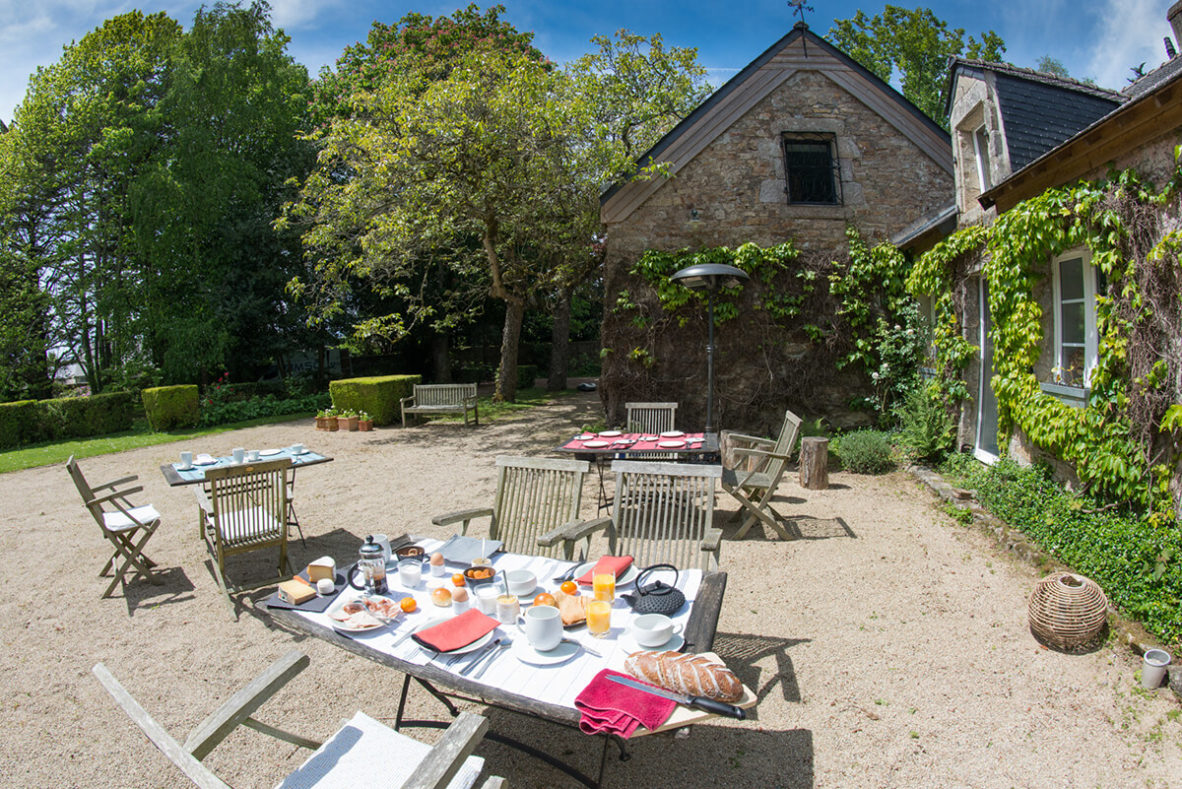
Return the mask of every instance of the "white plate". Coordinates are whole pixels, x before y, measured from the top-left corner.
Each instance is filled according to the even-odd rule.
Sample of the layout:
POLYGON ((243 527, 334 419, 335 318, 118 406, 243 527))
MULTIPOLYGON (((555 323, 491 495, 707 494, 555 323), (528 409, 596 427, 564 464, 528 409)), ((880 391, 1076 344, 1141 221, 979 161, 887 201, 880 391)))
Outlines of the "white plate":
MULTIPOLYGON (((624 572, 623 576, 616 579, 616 587, 619 588, 630 584, 635 580, 639 573, 636 567, 635 562, 624 572)), ((596 562, 587 562, 578 566, 572 578, 576 581, 595 566, 596 562)), ((590 584, 580 584, 580 586, 588 589, 592 588, 590 584)))
POLYGON ((524 663, 541 666, 558 664, 567 661, 582 651, 579 645, 568 641, 563 641, 552 650, 544 652, 536 650, 528 644, 528 640, 524 636, 514 639, 510 652, 516 659, 524 663))
MULTIPOLYGON (((455 655, 464 654, 479 649, 492 641, 496 633, 496 628, 479 639, 466 646, 445 652, 439 652, 434 654, 445 655, 455 655)), ((413 632, 417 633, 448 621, 451 617, 440 617, 425 622, 416 627, 413 632)), ((436 652, 419 644, 420 649, 427 652, 436 652)))
POLYGON ((218 464, 218 459, 206 455, 195 458, 194 465, 199 466, 206 466, 218 464))
POLYGON ((442 554, 446 563, 469 566, 476 558, 487 558, 500 550, 503 544, 500 540, 482 539, 457 535, 450 538, 435 550, 442 554))
POLYGON ((672 449, 685 447, 686 443, 684 440, 662 440, 657 443, 658 447, 672 449))
POLYGON ((618 437, 622 435, 622 431, 611 430, 613 431, 602 431, 598 433, 598 436, 605 438, 611 438, 618 437))
POLYGON ((576 436, 575 435, 575 440, 583 441, 593 439, 595 436, 595 434, 581 434, 576 436))
POLYGON ((617 642, 626 655, 638 651, 679 651, 685 644, 685 639, 681 634, 677 633, 672 636, 665 644, 655 647, 649 647, 641 646, 629 632, 625 629, 619 636, 617 642))
POLYGON ((667 431, 660 433, 660 436, 664 438, 677 438, 685 436, 685 432, 673 430, 675 431, 667 431))
POLYGON ((191 471, 194 469, 194 465, 190 464, 191 465, 176 465, 175 467, 177 471, 191 471))
MULTIPOLYGON (((380 632, 384 630, 391 624, 397 621, 398 617, 393 618, 387 623, 378 626, 358 627, 354 627, 335 619, 331 618, 331 614, 335 613, 348 603, 356 600, 358 598, 352 598, 345 600, 343 595, 336 601, 325 611, 325 615, 330 615, 330 620, 333 628, 343 633, 354 634, 371 633, 380 632)), ((397 603, 397 599, 384 596, 373 596, 390 600, 397 603)))
POLYGON ((592 440, 583 442, 584 448, 605 448, 611 446, 611 442, 599 440, 592 440))
POLYGON ((263 449, 265 450, 260 450, 259 455, 262 457, 267 457, 277 455, 283 451, 279 449, 263 449))

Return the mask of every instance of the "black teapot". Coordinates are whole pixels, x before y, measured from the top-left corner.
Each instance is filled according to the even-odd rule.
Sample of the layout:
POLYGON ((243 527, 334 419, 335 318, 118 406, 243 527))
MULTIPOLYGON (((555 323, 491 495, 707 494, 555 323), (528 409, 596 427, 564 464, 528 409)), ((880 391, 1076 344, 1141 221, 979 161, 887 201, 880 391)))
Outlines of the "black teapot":
POLYGON ((632 606, 634 612, 640 614, 654 613, 671 615, 678 611, 687 602, 684 594, 674 586, 658 580, 646 586, 643 581, 655 570, 671 570, 674 574, 674 584, 676 584, 678 573, 676 567, 670 564, 656 564, 642 570, 636 580, 636 594, 620 596, 632 606))

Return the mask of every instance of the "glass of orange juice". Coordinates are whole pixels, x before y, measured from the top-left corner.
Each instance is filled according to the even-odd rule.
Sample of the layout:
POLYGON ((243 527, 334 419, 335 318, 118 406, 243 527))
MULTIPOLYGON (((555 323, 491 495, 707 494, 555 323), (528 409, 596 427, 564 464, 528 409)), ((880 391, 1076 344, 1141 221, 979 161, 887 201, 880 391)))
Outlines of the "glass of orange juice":
POLYGON ((606 636, 610 632, 611 624, 611 614, 612 606, 611 602, 600 600, 592 600, 587 603, 586 612, 588 632, 593 636, 599 638, 606 636))
POLYGON ((593 576, 593 595, 595 600, 613 602, 615 597, 614 593, 616 577, 614 573, 610 572, 596 572, 593 576))

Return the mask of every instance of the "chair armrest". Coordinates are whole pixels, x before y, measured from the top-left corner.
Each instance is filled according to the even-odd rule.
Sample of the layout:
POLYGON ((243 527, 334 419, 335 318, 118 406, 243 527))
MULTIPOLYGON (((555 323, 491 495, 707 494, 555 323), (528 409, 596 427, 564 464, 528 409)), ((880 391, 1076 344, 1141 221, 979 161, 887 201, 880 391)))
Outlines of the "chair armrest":
POLYGON ((549 547, 561 541, 573 541, 585 538, 598 531, 602 530, 612 522, 610 515, 587 521, 571 521, 552 531, 537 537, 537 545, 545 547, 549 547))
POLYGON ((123 491, 114 490, 110 493, 103 496, 93 498, 86 503, 93 504, 102 503, 118 499, 125 498, 135 493, 142 492, 143 486, 136 486, 123 491))
POLYGON ((733 448, 732 452, 737 455, 751 456, 755 456, 768 459, 781 459, 788 460, 789 456, 785 453, 781 453, 753 448, 733 448))
POLYGON ((728 441, 735 440, 743 441, 749 443, 766 444, 775 445, 775 440, 764 437, 759 437, 745 434, 729 432, 725 435, 728 441))
POLYGON ((706 533, 701 544, 701 550, 707 552, 713 552, 717 553, 720 549, 720 545, 722 537, 722 530, 718 528, 710 528, 706 533))
POLYGON ((490 508, 480 508, 450 513, 438 516, 432 518, 432 524, 440 526, 444 526, 462 521, 462 527, 461 534, 466 534, 470 521, 477 518, 484 517, 493 517, 493 510, 490 508))
POLYGON ((440 739, 402 785, 403 789, 445 789, 483 738, 489 724, 487 718, 465 710, 454 720, 440 739))
POLYGON ((213 505, 204 489, 196 486, 193 490, 199 508, 205 512, 208 516, 212 517, 214 512, 213 505))
POLYGON ((413 394, 412 396, 402 397, 400 400, 400 404, 404 406, 409 402, 413 404, 415 398, 413 394))
POLYGON ((131 475, 108 482, 91 486, 93 490, 98 490, 106 488, 112 488, 138 480, 138 475, 131 475))
POLYGON ((293 678, 309 665, 309 657, 298 650, 291 650, 272 664, 269 668, 237 692, 194 729, 184 744, 184 749, 198 759, 203 759, 239 725, 243 723, 261 706, 293 678))

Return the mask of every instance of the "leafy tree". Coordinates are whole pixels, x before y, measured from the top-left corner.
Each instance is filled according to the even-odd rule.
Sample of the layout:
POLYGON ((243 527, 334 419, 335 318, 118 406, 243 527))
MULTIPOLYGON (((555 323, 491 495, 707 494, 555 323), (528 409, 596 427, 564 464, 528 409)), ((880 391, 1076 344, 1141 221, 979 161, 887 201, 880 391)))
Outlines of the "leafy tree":
POLYGON ((1059 60, 1048 55, 1044 55, 1038 59, 1036 67, 1037 71, 1062 78, 1069 79, 1070 75, 1065 65, 1059 60))
POLYGON ((830 41, 883 80, 889 82, 897 76, 903 95, 927 115, 946 129, 948 124, 945 114, 949 57, 963 55, 969 58, 999 62, 1005 50, 1004 41, 993 30, 982 33, 979 40, 971 36, 966 40, 963 28, 951 29, 928 8, 907 9, 887 4, 882 14, 871 17, 859 10, 852 19, 836 20, 828 35, 830 41))

